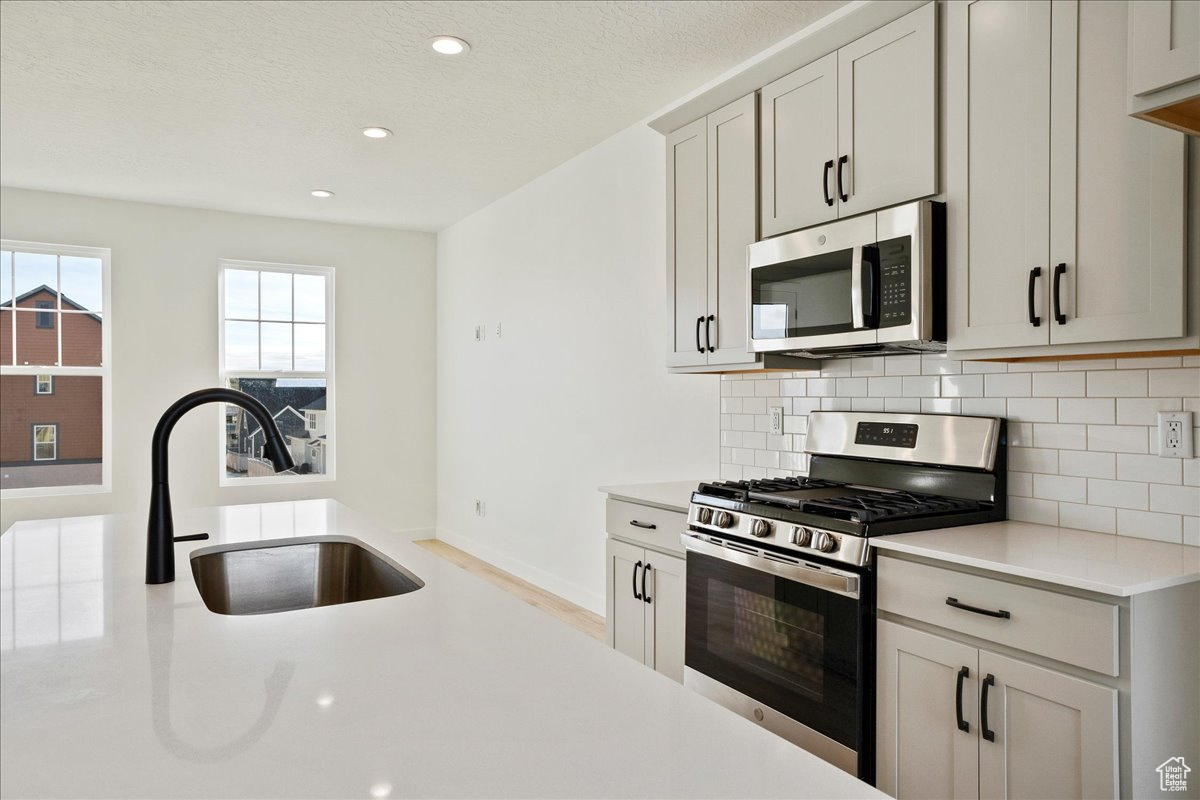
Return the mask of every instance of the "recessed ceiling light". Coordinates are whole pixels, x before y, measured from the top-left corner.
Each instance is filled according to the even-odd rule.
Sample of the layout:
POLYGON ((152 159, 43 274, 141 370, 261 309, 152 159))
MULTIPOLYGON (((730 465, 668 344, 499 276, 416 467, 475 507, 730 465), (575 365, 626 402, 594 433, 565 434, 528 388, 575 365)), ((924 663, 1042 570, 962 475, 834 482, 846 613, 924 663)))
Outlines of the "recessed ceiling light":
POLYGON ((313 189, 310 193, 313 197, 322 198, 328 198, 334 196, 334 192, 324 189, 313 189))
POLYGON ((446 55, 455 55, 467 52, 471 47, 465 40, 451 36, 438 36, 433 39, 431 43, 432 48, 438 53, 446 55))
POLYGON ((362 134, 368 138, 381 139, 390 136, 392 132, 386 128, 375 126, 363 128, 362 134))

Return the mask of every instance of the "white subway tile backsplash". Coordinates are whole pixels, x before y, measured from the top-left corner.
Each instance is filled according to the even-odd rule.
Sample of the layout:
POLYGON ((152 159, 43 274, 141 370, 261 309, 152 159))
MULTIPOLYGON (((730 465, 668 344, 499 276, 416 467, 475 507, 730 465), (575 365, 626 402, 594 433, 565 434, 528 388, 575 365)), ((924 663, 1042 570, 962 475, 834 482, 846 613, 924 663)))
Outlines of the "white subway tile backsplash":
POLYGON ((1118 481, 1097 479, 1088 479, 1088 504, 1139 510, 1146 510, 1148 506, 1148 484, 1141 482, 1118 481))
POLYGON ((1182 410, 1182 400, 1178 398, 1117 398, 1116 403, 1116 423, 1123 425, 1157 425, 1157 412, 1182 410))
POLYGON ((868 379, 868 396, 875 397, 900 397, 903 393, 903 379, 900 377, 872 377, 868 379))
POLYGON ((1155 483, 1150 485, 1150 510, 1160 512, 1183 515, 1200 515, 1200 487, 1160 485, 1155 483))
POLYGON ((990 397, 1029 397, 1032 392, 1032 376, 1027 373, 1007 373, 1005 374, 988 374, 984 376, 984 395, 990 397))
POLYGON ((1115 400, 1111 398, 1065 398, 1057 401, 1058 405, 1058 420, 1065 423, 1084 423, 1110 425, 1115 424, 1115 400))
POLYGON ((946 397, 982 397, 984 393, 983 375, 946 375, 941 377, 941 396, 946 397))
POLYGON ((1147 397, 1147 370, 1112 370, 1110 371, 1088 371, 1087 376, 1087 394, 1091 397, 1147 397))
POLYGON ((1055 475, 1034 474, 1034 497, 1046 499, 1085 504, 1087 500, 1088 487, 1086 479, 1077 477, 1070 477, 1055 475))
POLYGON ((1099 451, 1129 453, 1147 453, 1149 443, 1148 428, 1140 426, 1093 425, 1087 425, 1088 450, 1099 451))
POLYGON ((1083 397, 1086 393, 1086 372, 1055 372, 1034 374, 1032 379, 1033 395, 1039 397, 1083 397))
POLYGON ((1014 398, 1007 401, 1007 416, 1010 421, 1033 422, 1056 422, 1058 418, 1058 401, 1052 398, 1014 398))
POLYGON ((1036 423, 1034 427, 1034 444, 1038 447, 1075 450, 1087 450, 1087 426, 1080 424, 1054 424, 1036 423))
POLYGON ((1117 510, 1117 531, 1118 535, 1157 540, 1175 543, 1182 543, 1182 519, 1179 515, 1132 510, 1121 508, 1117 510))
POLYGON ((1117 471, 1117 478, 1121 480, 1145 481, 1152 483, 1179 485, 1182 481, 1182 459, 1166 459, 1151 455, 1122 453, 1116 455, 1117 471))
POLYGON ((1116 533, 1116 509, 1105 507, 1064 502, 1059 504, 1059 525, 1064 527, 1104 533, 1116 533))
POLYGON ((1154 396, 1181 397, 1195 397, 1200 395, 1200 368, 1182 368, 1178 369, 1168 369, 1154 370, 1150 372, 1149 393, 1154 396))
POLYGON ((725 375, 720 379, 720 478, 732 480, 807 473, 809 463, 804 450, 808 413, 820 409, 965 414, 1000 416, 1008 418, 1009 518, 1109 533, 1200 544, 1200 459, 1163 459, 1155 456, 1157 410, 1200 410, 1200 357, 1158 357, 1050 362, 962 362, 938 354, 827 361, 818 369, 763 375, 725 375), (767 408, 784 407, 784 434, 770 434, 767 408))
POLYGON ((1059 454, 1059 474, 1081 477, 1112 479, 1116 478, 1116 455, 1112 453, 1065 450, 1061 450, 1059 454))
POLYGON ((922 375, 922 356, 918 355, 910 356, 894 356, 884 359, 885 363, 885 375, 891 376, 922 375))

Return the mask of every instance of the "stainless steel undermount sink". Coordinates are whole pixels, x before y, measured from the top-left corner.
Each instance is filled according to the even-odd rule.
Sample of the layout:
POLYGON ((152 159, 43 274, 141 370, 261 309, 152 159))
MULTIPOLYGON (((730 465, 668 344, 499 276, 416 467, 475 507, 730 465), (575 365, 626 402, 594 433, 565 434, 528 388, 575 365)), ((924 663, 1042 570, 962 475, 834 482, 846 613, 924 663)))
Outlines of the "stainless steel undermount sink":
POLYGON ((378 551, 351 537, 321 536, 247 542, 198 549, 191 556, 192 573, 206 607, 215 613, 229 615, 257 615, 382 598, 411 592, 425 585, 422 580, 378 551))

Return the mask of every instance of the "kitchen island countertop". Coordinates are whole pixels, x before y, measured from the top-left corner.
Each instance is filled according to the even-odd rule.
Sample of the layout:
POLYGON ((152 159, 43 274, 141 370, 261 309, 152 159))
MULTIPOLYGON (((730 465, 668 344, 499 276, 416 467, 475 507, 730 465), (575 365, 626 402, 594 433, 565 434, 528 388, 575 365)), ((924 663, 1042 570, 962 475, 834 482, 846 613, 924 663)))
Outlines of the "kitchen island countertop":
POLYGON ((209 531, 211 540, 176 544, 177 581, 144 586, 145 527, 141 514, 19 522, 0 537, 0 596, 4 623, 0 638, 0 792, 5 797, 72 796, 103 797, 884 797, 875 789, 392 533, 332 500, 311 500, 202 509, 176 513, 176 533, 209 531), (414 572, 426 585, 405 595, 356 603, 257 616, 222 616, 206 610, 189 571, 190 552, 226 542, 329 534, 356 537, 414 572))

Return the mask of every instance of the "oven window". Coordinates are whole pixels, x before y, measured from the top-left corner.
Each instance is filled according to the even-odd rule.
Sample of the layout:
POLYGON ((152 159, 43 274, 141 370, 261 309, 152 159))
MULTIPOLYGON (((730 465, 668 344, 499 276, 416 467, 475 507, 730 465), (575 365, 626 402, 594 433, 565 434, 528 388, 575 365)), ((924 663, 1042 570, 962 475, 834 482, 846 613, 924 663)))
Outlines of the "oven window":
POLYGON ((855 747, 862 706, 862 665, 863 605, 859 600, 707 555, 689 551, 687 556, 686 665, 748 696, 849 747, 855 747))
POLYGON ((851 268, 852 250, 846 250, 768 266, 756 267, 751 271, 752 285, 752 337, 758 340, 779 339, 808 335, 818 335, 852 330, 851 291, 851 268))

